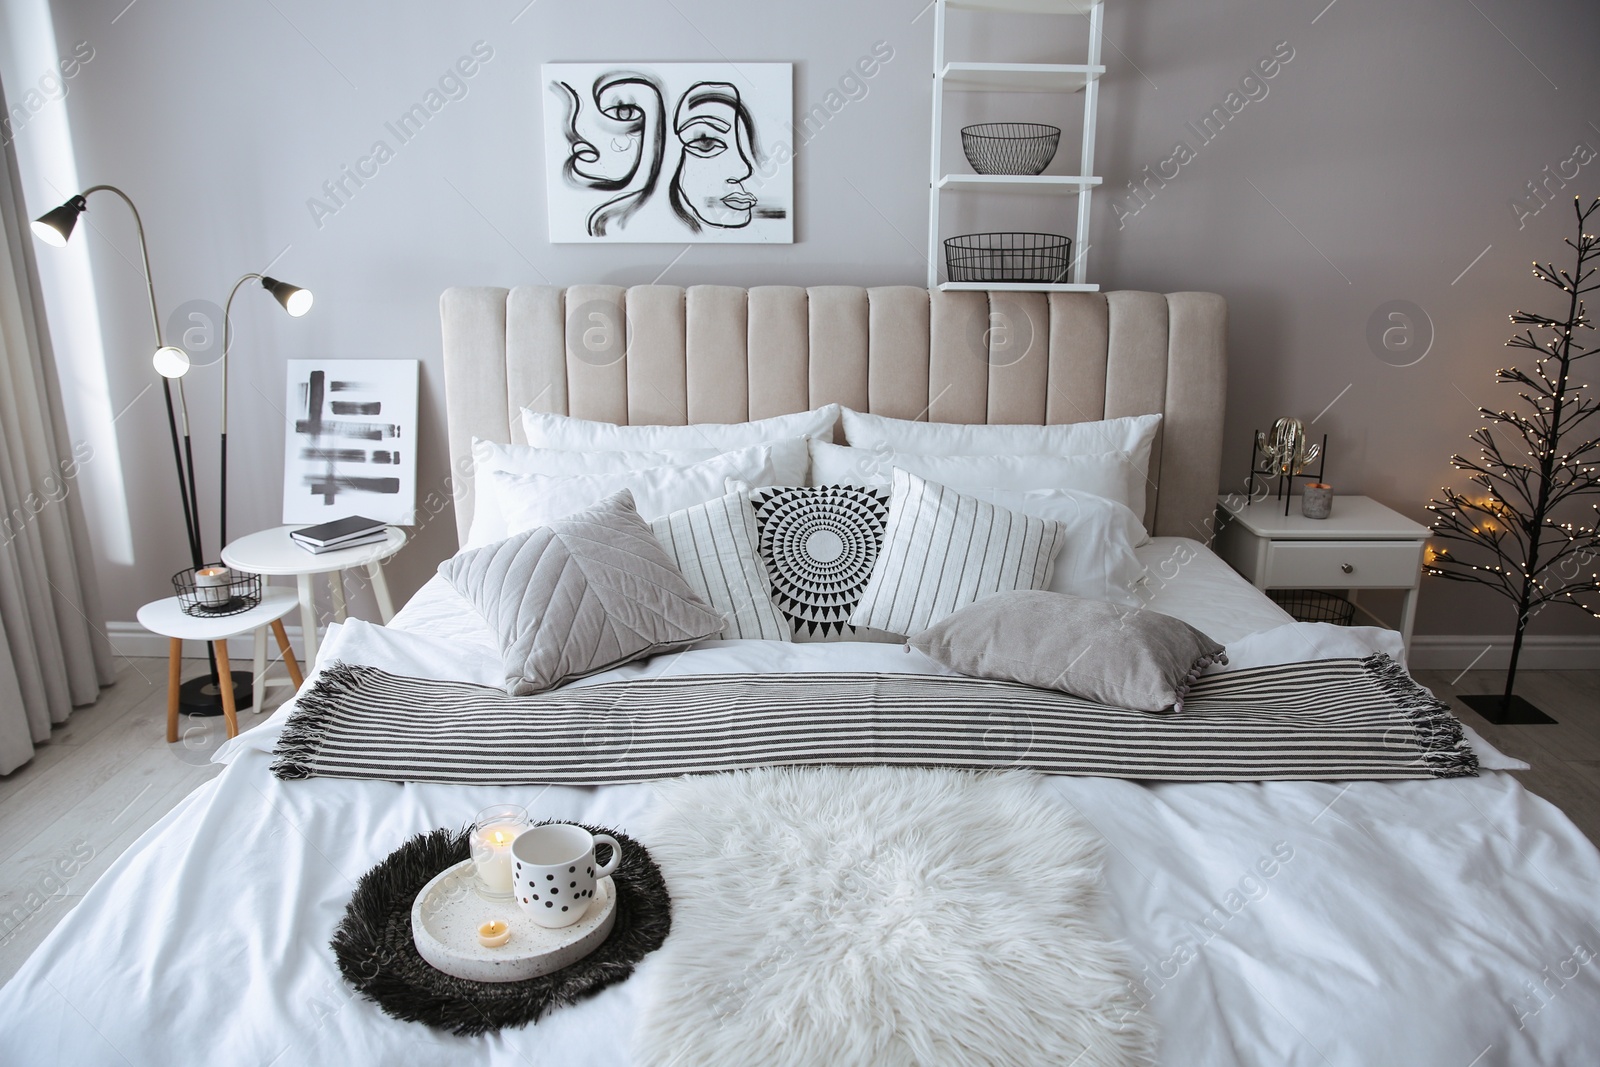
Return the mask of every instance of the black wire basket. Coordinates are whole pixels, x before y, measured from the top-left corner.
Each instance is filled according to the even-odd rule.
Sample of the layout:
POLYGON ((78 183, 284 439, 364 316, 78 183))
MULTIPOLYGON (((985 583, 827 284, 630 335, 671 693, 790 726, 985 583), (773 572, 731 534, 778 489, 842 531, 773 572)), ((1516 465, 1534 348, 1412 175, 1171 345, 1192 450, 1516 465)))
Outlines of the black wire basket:
POLYGON ((1312 590, 1275 589, 1267 591, 1267 595, 1298 622, 1321 622, 1344 626, 1352 625, 1356 607, 1347 599, 1334 593, 1312 590))
POLYGON ((187 568, 174 574, 171 579, 182 611, 186 614, 197 617, 212 618, 241 614, 255 607, 261 602, 262 580, 260 575, 230 569, 230 578, 222 584, 203 584, 196 579, 197 572, 226 567, 220 563, 210 563, 198 568, 187 568))
POLYGON ((1071 239, 1061 235, 1019 232, 1000 232, 962 235, 944 240, 947 273, 949 282, 979 282, 1062 283, 1067 282, 1071 264, 1071 239))
POLYGON ((961 133, 963 152, 976 173, 988 175, 1038 175, 1050 164, 1057 150, 1061 131, 1058 127, 1036 123, 1005 122, 980 124, 963 127, 961 133))

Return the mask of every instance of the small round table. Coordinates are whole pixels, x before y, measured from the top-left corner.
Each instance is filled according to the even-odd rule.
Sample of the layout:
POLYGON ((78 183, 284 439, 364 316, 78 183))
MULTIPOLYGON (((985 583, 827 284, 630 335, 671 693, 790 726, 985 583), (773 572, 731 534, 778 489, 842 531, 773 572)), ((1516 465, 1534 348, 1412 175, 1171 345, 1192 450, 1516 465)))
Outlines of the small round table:
POLYGON ((282 526, 239 538, 226 546, 221 553, 222 561, 232 568, 265 576, 294 576, 297 581, 305 659, 308 671, 316 665, 318 641, 313 597, 312 575, 327 574, 337 619, 342 622, 347 616, 341 571, 362 567, 367 569, 382 621, 387 624, 395 613, 380 563, 399 551, 408 539, 403 529, 389 526, 385 540, 355 547, 314 554, 298 546, 289 535, 298 526, 282 526))
MULTIPOLYGON (((176 596, 146 604, 137 611, 138 622, 146 629, 169 638, 169 661, 167 739, 169 743, 178 741, 177 725, 180 703, 182 642, 189 639, 210 642, 216 655, 217 675, 225 680, 233 677, 227 649, 227 638, 248 632, 254 635, 252 704, 259 713, 267 686, 281 683, 266 679, 266 634, 269 627, 277 640, 292 686, 297 690, 304 681, 280 620, 296 606, 296 598, 286 591, 266 591, 257 607, 236 614, 215 616, 185 614, 176 596)), ((219 685, 228 738, 238 734, 237 710, 232 683, 219 685)))

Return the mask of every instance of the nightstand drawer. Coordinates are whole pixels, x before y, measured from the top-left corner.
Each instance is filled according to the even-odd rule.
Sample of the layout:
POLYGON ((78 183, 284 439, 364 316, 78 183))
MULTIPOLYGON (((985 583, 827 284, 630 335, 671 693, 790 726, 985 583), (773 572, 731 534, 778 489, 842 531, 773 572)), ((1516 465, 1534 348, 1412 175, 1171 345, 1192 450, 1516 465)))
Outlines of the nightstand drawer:
POLYGON ((1416 585, 1422 558, 1423 543, 1410 541, 1273 541, 1270 545, 1265 588, 1411 588, 1416 585))

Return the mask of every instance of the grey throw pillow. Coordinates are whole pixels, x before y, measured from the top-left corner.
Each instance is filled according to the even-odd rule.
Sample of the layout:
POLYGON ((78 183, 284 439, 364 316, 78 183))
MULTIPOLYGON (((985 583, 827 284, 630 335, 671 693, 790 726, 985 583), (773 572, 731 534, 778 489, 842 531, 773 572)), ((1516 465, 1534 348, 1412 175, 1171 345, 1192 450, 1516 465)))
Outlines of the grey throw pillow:
POLYGON ((500 640, 508 693, 517 695, 539 692, 577 678, 719 635, 725 623, 689 586, 634 507, 631 493, 624 489, 581 512, 481 548, 465 551, 440 565, 439 571, 483 615, 500 640))
POLYGON ((1183 621, 1161 613, 1046 591, 996 592, 957 611, 910 638, 907 643, 941 664, 968 676, 1014 682, 1056 690, 1097 703, 1149 712, 1180 712, 1189 687, 1207 665, 1227 662, 1223 646, 1183 621))

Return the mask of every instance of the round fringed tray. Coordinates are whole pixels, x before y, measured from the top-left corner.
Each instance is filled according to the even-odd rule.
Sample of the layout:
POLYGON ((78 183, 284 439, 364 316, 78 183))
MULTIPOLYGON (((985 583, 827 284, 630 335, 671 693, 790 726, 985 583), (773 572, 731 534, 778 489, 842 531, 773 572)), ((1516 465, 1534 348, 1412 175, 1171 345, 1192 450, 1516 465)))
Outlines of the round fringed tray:
MULTIPOLYGON (((391 1016, 468 1036, 534 1023, 552 1008, 577 1001, 629 976, 638 961, 662 944, 670 928, 670 900, 660 871, 646 849, 634 839, 612 828, 586 826, 591 832, 611 834, 621 844, 624 858, 611 877, 614 906, 611 931, 588 955, 548 973, 513 981, 477 981, 447 974, 428 963, 418 951, 413 935, 412 910, 419 893, 441 873, 469 859, 468 830, 441 829, 416 835, 362 877, 331 942, 342 976, 355 988, 391 1016)), ((519 919, 523 917, 513 902, 506 905, 519 919)), ((600 844, 602 863, 610 848, 600 844)))

